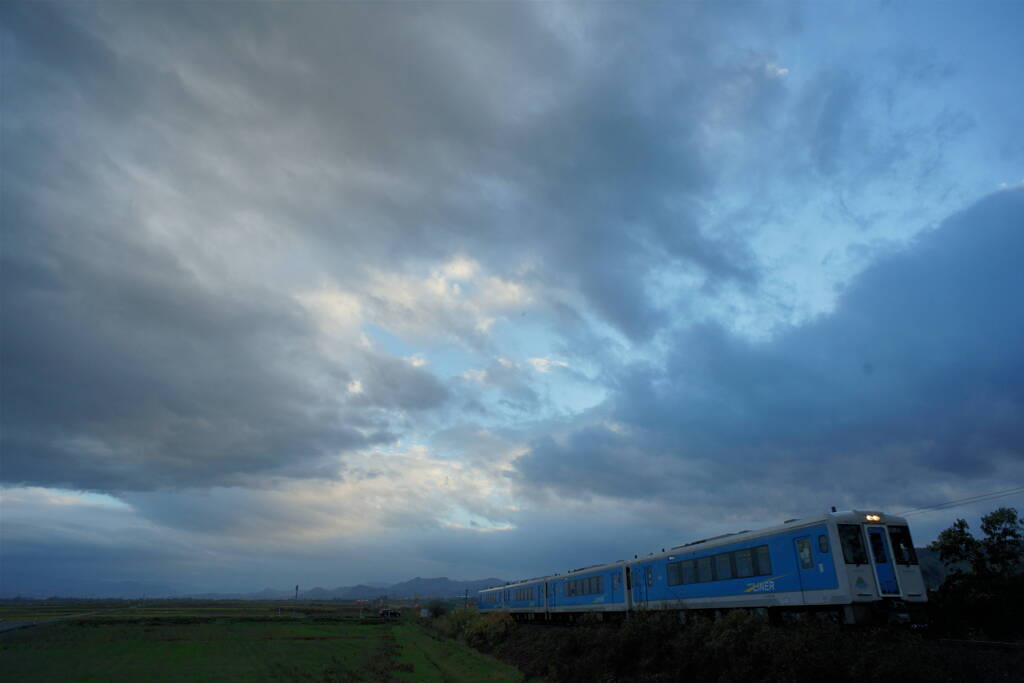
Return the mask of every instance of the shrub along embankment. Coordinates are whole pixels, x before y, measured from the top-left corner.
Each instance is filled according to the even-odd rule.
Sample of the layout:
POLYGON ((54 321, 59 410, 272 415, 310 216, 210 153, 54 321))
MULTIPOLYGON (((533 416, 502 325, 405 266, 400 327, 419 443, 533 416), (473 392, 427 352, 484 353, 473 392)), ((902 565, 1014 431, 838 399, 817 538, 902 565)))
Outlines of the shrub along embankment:
POLYGON ((454 638, 512 664, 529 676, 554 681, 815 681, 826 680, 863 682, 871 680, 936 681, 1017 680, 1024 669, 1024 650, 990 650, 951 646, 899 627, 871 628, 847 628, 829 623, 813 622, 772 626, 765 619, 738 612, 681 626, 673 614, 651 613, 636 615, 621 624, 581 624, 562 626, 516 624, 507 614, 482 614, 465 609, 434 620, 433 627, 440 634, 454 638))

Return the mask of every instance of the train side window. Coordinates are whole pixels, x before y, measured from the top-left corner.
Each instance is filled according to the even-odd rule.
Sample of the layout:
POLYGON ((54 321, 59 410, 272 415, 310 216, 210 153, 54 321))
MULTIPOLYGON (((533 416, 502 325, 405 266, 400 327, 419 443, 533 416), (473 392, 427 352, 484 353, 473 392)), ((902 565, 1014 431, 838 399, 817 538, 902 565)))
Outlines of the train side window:
POLYGON ((838 529, 845 562, 848 564, 869 564, 866 548, 864 543, 862 531, 860 525, 853 525, 839 524, 838 529))
POLYGON ((888 526, 893 551, 894 559, 897 564, 912 565, 919 564, 908 527, 904 526, 888 526))
POLYGON ((646 585, 650 588, 653 584, 653 567, 646 567, 645 571, 646 573, 646 585))
POLYGON ((724 553, 715 556, 715 572, 717 580, 733 579, 733 573, 730 553, 724 553))
POLYGON ((796 545, 801 567, 803 569, 811 569, 814 565, 810 541, 806 538, 796 539, 796 545))
POLYGON ((754 547, 755 564, 758 575, 770 575, 772 571, 771 559, 768 545, 754 547))
POLYGON ((819 552, 825 554, 829 552, 829 546, 828 537, 825 535, 818 535, 818 544, 819 552))
POLYGON ((669 586, 679 585, 683 583, 682 574, 682 562, 671 562, 667 564, 667 582, 669 586))
POLYGON ((696 564, 695 560, 687 560, 682 563, 681 572, 682 570, 682 582, 685 584, 690 584, 697 583, 696 564))
POLYGON ((739 550, 734 553, 735 557, 736 576, 740 578, 745 578, 754 576, 755 574, 752 549, 748 548, 739 550))
POLYGON ((714 580, 713 571, 713 564, 712 557, 702 557, 697 560, 697 577, 699 582, 708 582, 714 580))

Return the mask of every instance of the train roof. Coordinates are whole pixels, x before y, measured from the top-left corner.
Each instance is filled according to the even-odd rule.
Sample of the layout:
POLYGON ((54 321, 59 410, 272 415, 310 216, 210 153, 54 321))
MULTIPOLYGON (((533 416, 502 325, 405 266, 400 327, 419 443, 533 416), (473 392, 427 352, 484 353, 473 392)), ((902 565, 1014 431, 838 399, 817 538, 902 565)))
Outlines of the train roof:
POLYGON ((668 549, 635 558, 632 562, 645 561, 651 559, 703 551, 707 549, 716 548, 733 543, 767 537, 795 529, 833 521, 837 523, 849 523, 906 524, 906 519, 900 516, 887 514, 877 510, 844 510, 846 511, 828 512, 815 516, 786 520, 781 524, 757 530, 746 530, 738 532, 723 534, 678 545, 668 549))
POLYGON ((613 562, 592 565, 570 570, 564 573, 559 573, 511 582, 502 585, 480 590, 480 593, 497 590, 502 590, 532 585, 541 582, 575 577, 624 566, 629 562, 625 560, 618 560, 613 562))

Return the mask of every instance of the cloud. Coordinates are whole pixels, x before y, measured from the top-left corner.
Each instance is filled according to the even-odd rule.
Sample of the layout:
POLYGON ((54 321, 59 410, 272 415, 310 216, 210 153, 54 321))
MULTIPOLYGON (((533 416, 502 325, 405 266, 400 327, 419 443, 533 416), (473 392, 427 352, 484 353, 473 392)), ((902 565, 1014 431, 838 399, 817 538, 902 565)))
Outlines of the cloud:
POLYGON ((723 509, 741 500, 746 510, 773 500, 783 507, 874 502, 880 506, 929 504, 935 487, 955 476, 966 491, 998 488, 997 482, 1018 478, 1024 468, 1024 371, 1016 351, 1024 342, 1024 319, 1016 302, 1024 285, 1016 255, 1024 248, 1024 192, 1007 189, 951 217, 903 251, 885 257, 854 280, 842 294, 834 312, 763 341, 748 341, 717 326, 697 326, 674 337, 664 366, 634 364, 621 374, 619 387, 601 411, 629 429, 628 438, 589 420, 557 440, 540 439, 514 464, 524 487, 556 490, 559 496, 670 499, 680 496, 702 500, 711 492, 723 509), (797 489, 805 491, 794 504, 780 500, 797 489))
POLYGON ((533 366, 536 371, 540 373, 547 373, 556 368, 566 368, 570 366, 567 362, 553 359, 535 357, 527 359, 528 363, 533 366))
POLYGON ((229 586, 293 575, 297 562, 326 582, 357 555, 414 573, 496 572, 513 552, 523 571, 549 557, 567 563, 607 556, 616 533, 649 541, 730 522, 774 521, 799 506, 920 499, 1019 475, 1019 366, 1012 354, 1020 327, 1008 294, 1021 285, 1005 259, 1020 246, 1004 224, 1018 220, 1012 187, 917 239, 953 211, 1021 173, 1016 126, 1016 9, 922 22, 913 9, 854 6, 835 16, 813 6, 525 3, 168 5, 111 3, 18 4, 0 8, 5 87, 0 326, 3 481, 106 492, 122 504, 101 510, 36 493, 18 501, 18 521, 44 541, 19 536, 18 566, 44 566, 51 556, 93 572, 88 545, 119 566, 135 547, 146 570, 229 586), (934 36, 987 35, 987 51, 934 36), (78 514, 93 533, 77 544, 68 524, 78 514), (129 539, 118 550, 102 545, 105 529, 129 539), (273 555, 292 536, 287 559, 273 555))

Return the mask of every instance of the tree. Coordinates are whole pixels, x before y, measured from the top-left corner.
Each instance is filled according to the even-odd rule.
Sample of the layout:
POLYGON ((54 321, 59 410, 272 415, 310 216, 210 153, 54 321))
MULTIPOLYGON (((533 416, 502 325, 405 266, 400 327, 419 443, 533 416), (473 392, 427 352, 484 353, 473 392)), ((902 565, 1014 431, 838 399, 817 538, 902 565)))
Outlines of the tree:
POLYGON ((929 599, 930 622, 937 632, 960 637, 983 637, 1005 639, 1024 635, 1024 625, 1018 616, 1024 611, 1024 526, 1014 508, 1000 508, 982 517, 981 528, 985 538, 977 539, 972 535, 965 520, 961 519, 940 534, 935 542, 929 546, 952 571, 947 579, 929 599))
POLYGON ((986 537, 978 541, 971 533, 965 519, 957 519, 953 525, 940 533, 936 540, 928 548, 938 552, 941 561, 952 570, 953 576, 964 573, 959 565, 967 564, 972 574, 979 577, 1009 577, 1019 573, 1024 569, 1024 525, 1015 508, 1000 508, 982 517, 981 528, 986 537))

